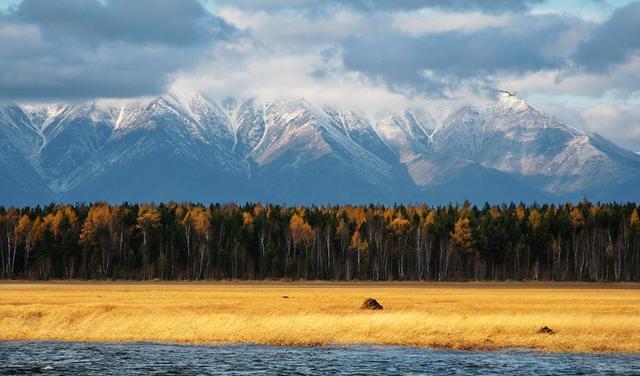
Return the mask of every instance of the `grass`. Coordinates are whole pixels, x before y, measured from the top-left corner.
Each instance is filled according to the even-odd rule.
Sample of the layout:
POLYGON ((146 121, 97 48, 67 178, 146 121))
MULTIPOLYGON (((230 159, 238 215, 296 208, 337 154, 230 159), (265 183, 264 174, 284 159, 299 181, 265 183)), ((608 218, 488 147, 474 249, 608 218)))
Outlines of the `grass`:
POLYGON ((140 341, 164 341, 186 343, 256 343, 274 345, 314 345, 367 343, 462 349, 528 348, 556 352, 640 352, 640 290, 633 285, 475 284, 332 284, 328 283, 276 284, 92 284, 21 284, 0 284, 0 340, 140 341), (376 298, 384 307, 384 311, 361 311, 359 306, 366 297, 376 298), (553 328, 555 335, 536 333, 543 325, 553 328))

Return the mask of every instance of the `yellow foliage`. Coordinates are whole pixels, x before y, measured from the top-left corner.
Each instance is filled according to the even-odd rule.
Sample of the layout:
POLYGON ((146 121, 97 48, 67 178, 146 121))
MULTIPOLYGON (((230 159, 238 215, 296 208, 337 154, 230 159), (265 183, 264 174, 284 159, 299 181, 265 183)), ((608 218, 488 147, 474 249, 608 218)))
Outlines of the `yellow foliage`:
POLYGON ((408 220, 401 218, 396 218, 392 220, 388 226, 389 229, 393 231, 395 235, 400 237, 405 235, 410 228, 411 228, 411 224, 408 220))
POLYGON ((364 208, 358 207, 354 208, 350 206, 345 207, 345 211, 350 221, 356 225, 356 230, 359 230, 364 223, 366 223, 366 213, 364 208))
POLYGON ((640 232, 640 216, 637 209, 636 209, 632 211, 630 218, 630 224, 632 229, 637 232, 640 232))
MULTIPOLYGON (((429 206, 425 204, 418 205, 420 206, 415 207, 415 212, 420 218, 424 218, 427 213, 429 213, 429 206)), ((412 206, 409 207, 413 208, 412 206)))
POLYGON ((542 222, 542 217, 540 213, 537 209, 534 208, 530 210, 529 217, 529 223, 531 227, 532 230, 537 230, 540 226, 542 222))
POLYGON ((299 214, 295 214, 291 217, 289 227, 293 242, 295 247, 301 244, 309 245, 313 238, 314 233, 310 225, 304 221, 303 217, 299 214))
POLYGON ((336 231, 337 236, 343 238, 343 239, 347 239, 350 231, 349 226, 343 219, 341 219, 338 224, 336 231))
POLYGON ((557 209, 554 204, 550 205, 545 213, 545 218, 546 220, 550 220, 553 216, 555 216, 557 212, 557 209))
POLYGON ((584 225, 585 221, 584 217, 581 210, 578 208, 573 208, 570 213, 571 220, 572 226, 577 227, 584 225))
POLYGON ((194 229, 199 236, 203 237, 208 238, 210 230, 210 223, 211 217, 210 212, 206 209, 200 206, 196 206, 189 211, 189 214, 193 222, 194 229))
POLYGON ((518 219, 518 220, 522 222, 525 219, 526 215, 526 209, 525 205, 521 203, 518 206, 516 209, 516 216, 518 219))
POLYGON ((253 223, 253 218, 249 212, 243 212, 243 226, 249 231, 253 231, 254 224, 253 223))
POLYGON ((107 230, 107 231, 113 227, 113 222, 115 219, 115 210, 109 205, 105 203, 101 203, 91 207, 82 228, 80 236, 80 244, 87 245, 91 245, 95 244, 95 237, 98 232, 102 230, 107 230))
POLYGON ((31 234, 30 239, 31 245, 35 245, 41 238, 43 234, 43 232, 45 228, 43 221, 41 217, 37 217, 33 222, 31 234))
POLYGON ((152 229, 160 227, 160 214, 158 210, 155 205, 147 204, 141 204, 138 210, 137 223, 137 227, 142 230, 143 236, 143 243, 146 247, 148 241, 149 233, 152 229))
POLYGON ((425 220, 425 224, 428 226, 432 226, 436 223, 437 215, 434 209, 431 211, 430 211, 425 220))
POLYGON ((354 250, 360 251, 364 251, 368 250, 368 244, 367 240, 363 240, 360 235, 361 234, 357 231, 355 232, 354 232, 351 239, 350 248, 354 250))
POLYGON ((464 251, 471 251, 474 246, 474 242, 470 225, 469 219, 463 217, 456 222, 454 231, 451 234, 451 239, 457 247, 464 251))
POLYGON ((20 241, 24 241, 27 239, 25 239, 31 231, 32 227, 32 222, 28 216, 27 215, 23 215, 18 222, 16 229, 17 234, 20 239, 20 241))
POLYGON ((384 210, 383 218, 384 216, 385 221, 389 222, 395 215, 395 211, 394 208, 390 207, 389 207, 384 210))
POLYGON ((137 219, 138 225, 141 228, 145 226, 158 226, 160 221, 160 214, 155 205, 147 204, 140 204, 138 211, 138 215, 137 219))
POLYGON ((75 212, 71 206, 58 206, 54 213, 47 214, 44 218, 44 225, 49 228, 50 228, 55 237, 59 237, 60 233, 62 222, 66 219, 71 227, 75 227, 78 223, 78 218, 75 212))

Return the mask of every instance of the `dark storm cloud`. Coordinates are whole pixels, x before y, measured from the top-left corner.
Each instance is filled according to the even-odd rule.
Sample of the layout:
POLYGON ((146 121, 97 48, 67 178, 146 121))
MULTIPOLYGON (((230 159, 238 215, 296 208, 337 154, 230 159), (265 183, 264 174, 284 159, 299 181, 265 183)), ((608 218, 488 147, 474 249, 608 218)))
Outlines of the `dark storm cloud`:
POLYGON ((616 10, 609 19, 597 28, 587 42, 581 45, 574 56, 576 63, 589 71, 596 72, 606 72, 611 66, 623 63, 627 61, 634 55, 640 52, 640 2, 635 2, 616 10))
POLYGON ((425 8, 437 8, 457 11, 468 10, 480 10, 488 12, 521 11, 528 9, 532 5, 543 3, 545 0, 341 0, 330 0, 326 1, 306 0, 217 0, 216 4, 224 4, 240 8, 271 11, 289 9, 313 12, 322 12, 331 8, 345 8, 367 12, 375 12, 413 10, 425 8))
POLYGON ((204 57, 208 44, 233 38, 238 32, 223 20, 207 11, 197 0, 134 0, 25 0, 0 17, 0 94, 0 98, 15 100, 37 100, 82 99, 101 97, 128 97, 164 93, 172 74, 182 69, 190 67, 204 57))
POLYGON ((385 33, 372 38, 357 37, 348 39, 343 45, 343 62, 347 69, 360 72, 372 78, 384 81, 392 88, 413 90, 437 96, 447 89, 454 89, 463 81, 477 80, 483 85, 487 84, 487 77, 498 74, 520 74, 564 67, 568 63, 564 57, 549 53, 547 48, 555 44, 560 35, 571 27, 571 22, 557 16, 539 16, 524 18, 517 28, 486 28, 473 33, 454 31, 413 36, 396 32, 385 33))
POLYGON ((13 20, 38 25, 47 39, 71 39, 95 43, 110 41, 117 41, 142 44, 147 43, 173 45, 193 45, 209 42, 212 38, 225 37, 234 30, 222 20, 210 14, 198 1, 152 0, 108 0, 103 2, 98 0, 24 0, 10 16, 13 20))

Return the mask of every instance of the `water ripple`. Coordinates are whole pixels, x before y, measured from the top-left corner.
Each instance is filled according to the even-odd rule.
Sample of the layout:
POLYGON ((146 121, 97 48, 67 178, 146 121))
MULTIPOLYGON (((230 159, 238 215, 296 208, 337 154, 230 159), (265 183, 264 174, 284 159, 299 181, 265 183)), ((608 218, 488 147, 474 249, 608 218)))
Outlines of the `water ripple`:
POLYGON ((149 343, 104 343, 30 342, 0 342, 0 375, 30 375, 34 374, 57 375, 252 375, 278 374, 283 375, 356 375, 389 374, 421 375, 425 374, 454 375, 640 375, 640 356, 620 354, 606 355, 582 354, 550 354, 531 351, 466 351, 434 350, 388 346, 337 346, 322 348, 278 347, 251 345, 211 346, 191 346, 149 343))

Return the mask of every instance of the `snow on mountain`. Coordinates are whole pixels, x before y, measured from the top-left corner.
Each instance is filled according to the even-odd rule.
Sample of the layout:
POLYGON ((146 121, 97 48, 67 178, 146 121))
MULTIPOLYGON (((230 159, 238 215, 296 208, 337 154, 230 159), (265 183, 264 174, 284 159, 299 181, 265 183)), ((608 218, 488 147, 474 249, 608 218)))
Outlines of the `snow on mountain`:
POLYGON ((462 158, 485 167, 517 176, 520 181, 535 181, 540 190, 559 196, 570 197, 578 192, 594 189, 603 188, 612 181, 619 182, 634 179, 638 174, 638 160, 629 155, 622 149, 610 143, 605 146, 601 138, 587 134, 565 125, 532 107, 519 97, 502 94, 496 103, 483 110, 464 108, 452 114, 446 119, 442 130, 436 134, 435 141, 437 158, 462 158))
POLYGON ((0 193, 7 203, 90 200, 135 201, 162 200, 314 202, 376 202, 419 201, 442 202, 464 200, 577 200, 584 196, 607 200, 640 199, 634 185, 640 182, 640 155, 620 148, 601 137, 574 129, 537 110, 515 95, 501 94, 497 100, 483 108, 463 107, 450 113, 438 125, 427 110, 412 108, 400 113, 383 113, 373 120, 359 112, 334 106, 319 107, 302 99, 283 99, 260 104, 251 99, 229 98, 219 102, 195 93, 170 93, 162 96, 115 107, 91 103, 47 106, 13 105, 0 107, 0 193))
POLYGON ((19 106, 13 105, 0 106, 0 136, 4 142, 10 143, 14 147, 24 156, 30 156, 38 151, 43 141, 38 129, 33 123, 30 117, 19 106))
POLYGON ((236 131, 236 141, 234 146, 234 150, 246 159, 252 150, 255 148, 262 138, 265 131, 265 121, 263 108, 258 106, 251 99, 245 101, 241 104, 237 105, 234 112, 230 113, 230 117, 236 131))
POLYGON ((275 187, 281 191, 285 186, 287 190, 276 195, 281 200, 305 201, 305 194, 323 202, 357 200, 363 197, 373 200, 377 197, 390 197, 404 189, 396 183, 401 181, 391 165, 375 154, 355 142, 349 133, 341 112, 337 110, 317 107, 304 100, 280 100, 264 106, 265 132, 250 155, 256 166, 253 176, 265 187, 275 187))
POLYGON ((129 105, 122 109, 118 116, 117 126, 98 152, 94 153, 84 164, 56 182, 58 190, 89 201, 97 191, 99 198, 115 200, 144 200, 147 195, 164 199, 188 199, 192 197, 202 200, 207 199, 207 192, 220 192, 227 190, 232 193, 231 182, 246 174, 246 167, 231 151, 234 141, 229 121, 220 106, 200 95, 189 96, 169 94, 149 101, 129 105), (117 185, 120 181, 128 182, 124 188, 117 185), (224 181, 218 182, 218 177, 224 181))
POLYGON ((394 164, 398 162, 397 157, 394 152, 379 136, 369 119, 363 114, 356 111, 343 111, 333 107, 326 106, 324 110, 330 116, 336 127, 343 130, 345 135, 351 139, 356 144, 390 164, 394 164))
POLYGON ((32 123, 28 115, 18 106, 0 106, 0 197, 4 202, 22 205, 31 204, 35 202, 45 202, 52 197, 52 193, 48 188, 45 180, 36 170, 31 161, 32 156, 37 152, 43 143, 43 138, 32 123))
POLYGON ((46 179, 55 179, 70 173, 89 158, 103 145, 113 132, 117 115, 116 109, 102 107, 92 103, 66 106, 47 112, 48 116, 44 119, 39 128, 44 141, 38 152, 34 157, 34 165, 46 179))

